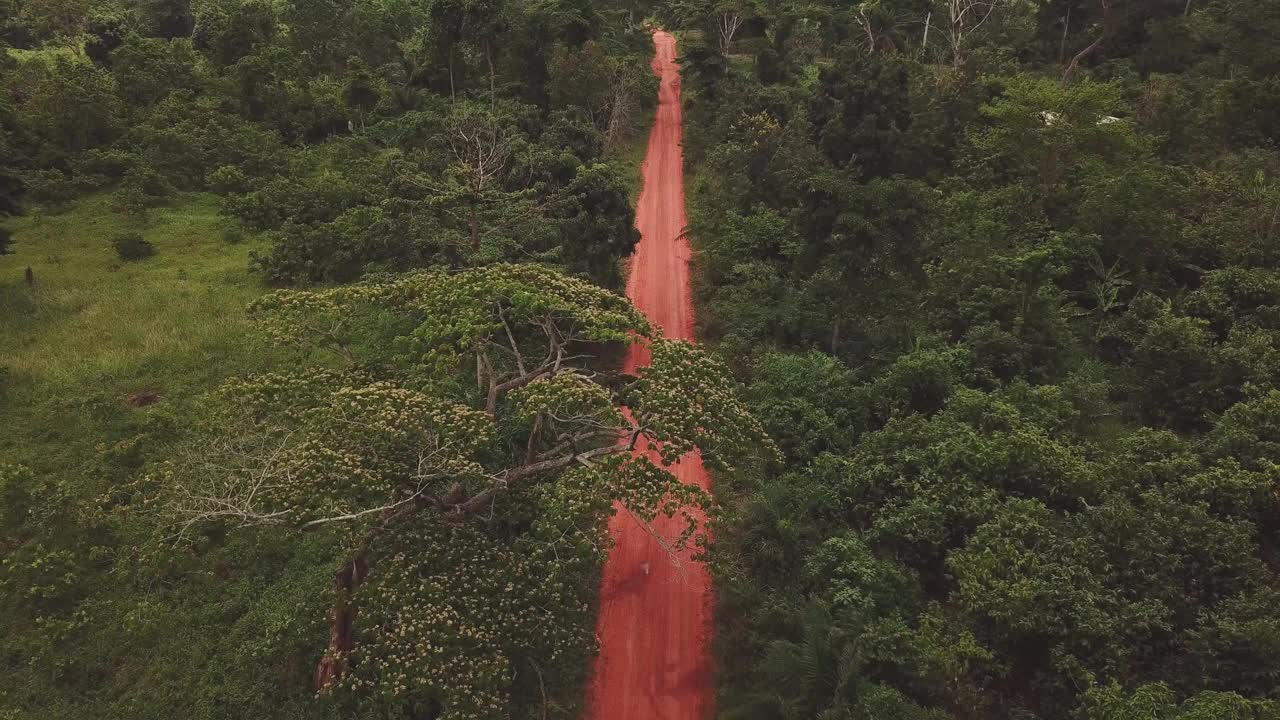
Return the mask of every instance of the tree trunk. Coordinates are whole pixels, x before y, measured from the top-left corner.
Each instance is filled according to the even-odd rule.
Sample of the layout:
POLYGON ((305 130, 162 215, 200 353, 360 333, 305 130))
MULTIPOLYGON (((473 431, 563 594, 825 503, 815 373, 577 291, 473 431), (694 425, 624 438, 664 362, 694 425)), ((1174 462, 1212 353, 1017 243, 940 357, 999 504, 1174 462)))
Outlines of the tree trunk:
POLYGON ((1098 38, 1074 57, 1064 72, 1061 83, 1063 87, 1067 86, 1083 60, 1094 52, 1108 39, 1114 31, 1111 0, 1100 0, 1103 13, 1102 30, 1098 38))
POLYGON ((478 219, 476 211, 473 206, 468 217, 468 222, 471 245, 473 252, 478 252, 480 248, 480 239, 478 219))
POLYGON ((606 132, 606 147, 611 148, 615 147, 627 124, 631 111, 631 97, 628 89, 623 82, 617 83, 613 101, 610 109, 606 132))
POLYGON ((489 383, 486 395, 486 403, 485 408, 488 415, 496 418, 496 409, 499 392, 498 384, 492 372, 489 375, 489 383))
POLYGON ((351 599, 367 577, 368 567, 363 554, 358 554, 340 568, 335 575, 335 590, 337 598, 330 612, 330 635, 327 648, 316 668, 314 680, 317 692, 328 693, 345 676, 349 668, 349 656, 353 646, 353 632, 356 610, 351 599))
POLYGON ((525 465, 531 465, 536 459, 539 446, 539 436, 541 432, 543 417, 542 413, 538 413, 535 418, 527 443, 526 448, 525 465))
POLYGON ((922 43, 922 54, 927 53, 928 42, 931 23, 932 12, 931 11, 927 14, 926 21, 926 26, 924 32, 922 43))
POLYGON ((491 42, 485 42, 485 51, 486 59, 489 71, 490 89, 490 98, 491 112, 496 106, 495 75, 494 65, 492 56, 493 51, 491 42))
POLYGON ((738 14, 734 13, 730 14, 721 14, 720 19, 720 48, 722 53, 727 55, 734 37, 738 28, 742 22, 738 14))
POLYGON ((455 99, 456 95, 456 91, 454 77, 454 59, 452 49, 449 52, 449 59, 448 66, 450 85, 450 95, 451 99, 455 99))
POLYGON ((952 0, 948 3, 949 9, 949 40, 951 48, 953 67, 959 68, 963 63, 963 53, 962 49, 964 28, 962 11, 956 0, 952 0))
POLYGON ((1070 81, 1078 69, 1080 62, 1089 55, 1093 53, 1102 44, 1105 39, 1105 33, 1098 37, 1095 41, 1075 56, 1065 70, 1060 84, 1065 87, 1070 81))
POLYGON ((1066 43, 1068 38, 1071 10, 1071 6, 1068 5, 1066 14, 1064 20, 1063 32, 1061 37, 1060 44, 1059 62, 1060 64, 1065 62, 1066 43))
POLYGON ((872 24, 865 11, 865 7, 859 7, 859 13, 860 19, 859 23, 867 36, 868 44, 868 54, 873 54, 876 48, 877 42, 872 24))

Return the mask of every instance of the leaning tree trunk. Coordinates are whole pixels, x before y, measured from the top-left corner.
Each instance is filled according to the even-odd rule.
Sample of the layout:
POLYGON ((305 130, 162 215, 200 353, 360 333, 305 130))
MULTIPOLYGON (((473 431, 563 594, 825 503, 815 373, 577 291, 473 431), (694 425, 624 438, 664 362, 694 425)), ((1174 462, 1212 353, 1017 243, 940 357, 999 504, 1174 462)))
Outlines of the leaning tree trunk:
POLYGON ((1075 55, 1065 70, 1061 82, 1062 86, 1066 86, 1077 71, 1081 62, 1087 57, 1096 51, 1102 44, 1108 40, 1114 31, 1114 26, 1112 14, 1112 0, 1101 0, 1101 6, 1103 14, 1102 31, 1095 41, 1075 55))
POLYGON ((356 611, 353 601, 354 595, 367 576, 368 568, 363 554, 358 554, 343 565, 335 574, 334 586, 337 598, 330 612, 330 635, 327 648, 315 671, 315 688, 322 693, 329 692, 346 674, 349 668, 350 653, 353 648, 353 634, 356 611))

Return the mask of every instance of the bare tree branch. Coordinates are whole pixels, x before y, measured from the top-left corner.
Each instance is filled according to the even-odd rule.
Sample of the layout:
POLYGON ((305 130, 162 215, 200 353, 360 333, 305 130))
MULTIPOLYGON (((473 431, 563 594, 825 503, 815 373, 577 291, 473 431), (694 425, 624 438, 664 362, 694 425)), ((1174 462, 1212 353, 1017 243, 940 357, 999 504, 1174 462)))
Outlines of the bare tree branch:
POLYGON ((1108 40, 1115 30, 1112 12, 1112 0, 1099 0, 1103 14, 1102 29, 1098 37, 1088 46, 1075 55, 1065 70, 1061 82, 1064 87, 1068 84, 1078 69, 1081 62, 1087 57, 1096 51, 1102 44, 1108 40))
POLYGON ((991 18, 996 9, 1007 2, 1007 0, 947 0, 949 19, 948 36, 952 52, 953 65, 958 67, 964 64, 966 41, 991 18), (971 15, 976 16, 981 13, 981 18, 974 22, 971 15))
POLYGON ((718 21, 719 39, 719 44, 721 52, 727 54, 736 33, 746 19, 739 12, 724 12, 719 15, 718 21))

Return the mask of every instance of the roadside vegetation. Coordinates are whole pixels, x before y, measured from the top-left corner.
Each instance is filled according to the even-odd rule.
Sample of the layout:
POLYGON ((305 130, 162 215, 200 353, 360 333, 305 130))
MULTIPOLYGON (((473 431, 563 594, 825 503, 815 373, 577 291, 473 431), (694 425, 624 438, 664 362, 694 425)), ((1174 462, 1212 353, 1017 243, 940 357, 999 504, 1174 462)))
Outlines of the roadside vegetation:
POLYGON ((115 718, 575 718, 594 641, 595 603, 613 499, 642 519, 707 502, 678 483, 661 462, 631 457, 630 448, 648 439, 721 451, 724 466, 767 445, 723 364, 689 345, 661 339, 619 293, 623 262, 638 239, 631 204, 656 91, 644 8, 623 3, 181 0, 2 0, 0 10, 0 629, 0 717, 115 718), (656 362, 637 377, 618 374, 616 358, 632 342, 649 343, 656 362))
POLYGON ((683 46, 686 146, 701 328, 748 385, 749 400, 787 457, 780 469, 719 477, 717 497, 724 506, 715 549, 722 718, 1006 718, 1010 719, 1269 718, 1280 716, 1280 475, 1280 224, 1277 69, 1280 5, 1226 0, 1085 0, 921 2, 881 0, 855 3, 670 2, 663 22, 690 29, 683 46))
POLYGON ((608 517, 619 500, 638 518, 685 517, 671 548, 700 542, 690 510, 714 512, 719 715, 731 719, 1271 720, 1280 717, 1280 34, 1280 4, 1250 0, 871 0, 863 2, 556 0, 0 0, 0 635, 0 718, 574 718, 581 714, 608 517), (618 292, 636 235, 632 203, 656 90, 646 16, 679 33, 698 315, 707 350, 663 338, 618 292), (716 503, 667 471, 676 456, 697 445, 716 474, 716 503), (648 344, 654 363, 631 376, 615 360, 632 342, 648 344), (629 452, 647 439, 665 443, 656 460, 629 452))

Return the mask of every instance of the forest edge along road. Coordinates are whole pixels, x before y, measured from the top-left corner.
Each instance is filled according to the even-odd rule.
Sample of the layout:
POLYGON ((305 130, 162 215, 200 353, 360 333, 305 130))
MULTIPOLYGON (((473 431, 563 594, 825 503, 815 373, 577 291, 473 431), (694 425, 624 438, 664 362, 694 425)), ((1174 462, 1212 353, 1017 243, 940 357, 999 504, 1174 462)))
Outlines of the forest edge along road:
MULTIPOLYGON (((711 597, 708 570, 684 551, 675 563, 657 541, 626 512, 617 512, 609 523, 614 544, 604 568, 597 632, 601 645, 590 691, 588 717, 597 720, 700 720, 710 716, 712 692, 709 651, 711 597)), ((651 66, 660 78, 659 104, 643 164, 643 187, 636 207, 636 224, 642 236, 631 262, 626 294, 647 318, 671 338, 692 339, 693 317, 688 270, 689 249, 683 233, 686 222, 683 188, 680 80, 674 36, 658 30, 653 34, 656 53, 651 66)), ((708 488, 708 480, 699 458, 694 454, 683 459, 674 470, 681 481, 708 488)), ((624 364, 628 373, 648 363, 648 349, 632 346, 624 364)), ((651 526, 664 537, 674 537, 681 531, 680 521, 658 517, 651 526)))
MULTIPOLYGON (((597 630, 601 646, 590 689, 588 717, 597 720, 702 720, 710 716, 713 692, 709 651, 711 597, 708 570, 685 550, 675 561, 629 513, 617 512, 609 523, 614 545, 604 567, 597 630)), ((674 36, 658 30, 653 35, 656 52, 651 66, 660 78, 659 104, 643 167, 643 188, 636 207, 636 224, 642 236, 631 262, 626 294, 644 314, 669 337, 692 340, 693 316, 688 269, 689 248, 682 234, 686 223, 682 171, 680 81, 674 36)), ((700 459, 693 453, 674 469, 681 481, 708 488, 708 480, 700 459)), ((633 345, 624 364, 628 373, 648 363, 648 350, 633 345)), ((652 528, 667 538, 680 534, 680 522, 659 517, 652 528)))

